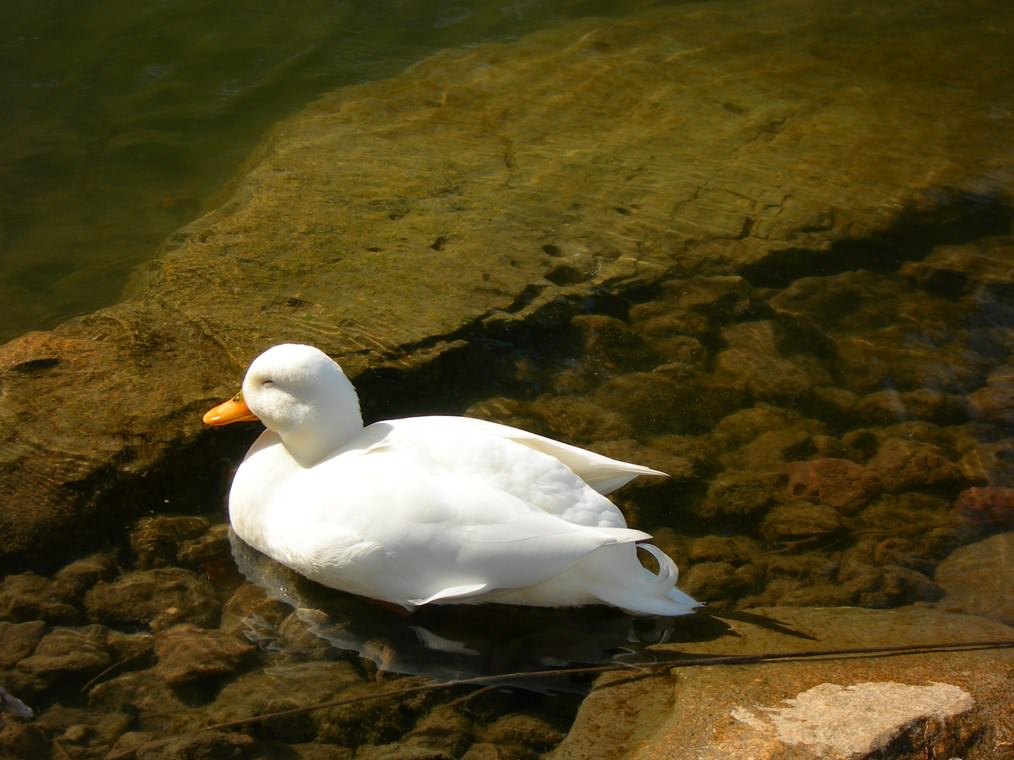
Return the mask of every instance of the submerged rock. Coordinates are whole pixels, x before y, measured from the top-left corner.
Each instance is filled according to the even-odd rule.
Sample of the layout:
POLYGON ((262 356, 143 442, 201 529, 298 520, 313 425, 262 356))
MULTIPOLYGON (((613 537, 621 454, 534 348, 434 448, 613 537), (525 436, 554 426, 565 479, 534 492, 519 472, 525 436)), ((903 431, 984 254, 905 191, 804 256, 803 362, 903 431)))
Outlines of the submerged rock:
POLYGON ((42 620, 52 623, 63 624, 77 622, 81 614, 76 606, 68 602, 66 591, 48 579, 31 572, 7 576, 0 585, 0 620, 19 622, 19 621, 42 620))
POLYGON ((213 626, 219 621, 220 603, 214 588, 206 579, 192 572, 177 568, 161 568, 127 573, 110 582, 100 582, 87 593, 85 602, 88 613, 93 619, 112 624, 144 626, 156 631, 168 628, 178 623, 188 622, 201 626, 213 626))
POLYGON ((45 622, 39 620, 28 622, 18 623, 0 622, 0 668, 12 668, 20 661, 32 654, 42 637, 47 627, 45 622))
POLYGON ((946 595, 939 605, 946 609, 957 610, 999 620, 1014 626, 1014 589, 1010 582, 997 582, 999 578, 1009 581, 1014 563, 1014 532, 1006 532, 957 549, 941 562, 936 570, 935 579, 946 595))
POLYGON ((181 624, 160 632, 155 641, 155 649, 158 659, 157 671, 160 677, 171 686, 178 686, 208 679, 218 678, 235 673, 255 650, 254 646, 228 633, 216 630, 206 630, 187 624, 181 624))
MULTIPOLYGON (((232 393, 249 358, 282 339, 315 343, 342 361, 354 379, 368 369, 401 375, 468 348, 470 338, 548 322, 564 326, 595 293, 640 292, 663 306, 630 311, 631 325, 644 327, 646 349, 701 371, 701 347, 770 320, 750 286, 789 287, 771 303, 780 329, 789 328, 788 357, 745 342, 727 346, 717 365, 731 392, 791 398, 825 381, 832 365, 857 393, 876 392, 890 379, 900 391, 976 392, 988 368, 968 346, 1002 347, 1006 338, 985 321, 947 342, 914 306, 906 329, 821 339, 806 319, 841 314, 829 327, 867 330, 896 300, 854 286, 853 297, 792 295, 808 274, 812 291, 841 289, 833 274, 849 256, 883 269, 883 254, 919 259, 935 224, 948 231, 962 213, 985 225, 1003 200, 989 183, 1010 173, 1010 114, 991 105, 1006 102, 1011 54, 1001 35, 981 34, 976 17, 918 5, 745 1, 699 8, 678 3, 615 19, 592 18, 559 25, 521 40, 442 52, 389 79, 342 88, 276 128, 250 162, 231 199, 171 238, 132 299, 42 333, 28 334, 0 348, 4 402, 0 415, 0 491, 17 509, 0 510, 0 562, 56 565, 70 546, 104 537, 138 515, 201 502, 251 435, 245 432, 202 434, 199 414, 212 401, 232 393), (872 19, 882 34, 905 41, 907 56, 898 56, 868 34, 872 19), (956 65, 969 56, 991 65, 956 65), (987 136, 954 141, 953 134, 987 136), (919 229, 911 243, 905 225, 919 229)), ((942 258, 932 273, 906 281, 918 297, 952 299, 951 317, 998 308, 1002 300, 954 280, 942 258)), ((583 325, 588 347, 606 360, 648 360, 639 347, 616 342, 626 329, 598 316, 583 325)), ((705 426, 734 410, 735 394, 688 404, 705 426)), ((992 267, 988 288, 1005 287, 992 267)))
POLYGON ((802 462, 794 462, 789 465, 787 492, 792 496, 815 503, 831 506, 845 514, 850 514, 859 510, 879 490, 879 481, 867 468, 850 460, 834 458, 823 458, 802 462))
POLYGON ((107 631, 103 626, 92 625, 81 628, 56 628, 42 638, 31 655, 19 661, 17 666, 19 670, 29 675, 39 688, 43 688, 60 684, 68 679, 81 680, 97 673, 113 662, 107 644, 107 631))

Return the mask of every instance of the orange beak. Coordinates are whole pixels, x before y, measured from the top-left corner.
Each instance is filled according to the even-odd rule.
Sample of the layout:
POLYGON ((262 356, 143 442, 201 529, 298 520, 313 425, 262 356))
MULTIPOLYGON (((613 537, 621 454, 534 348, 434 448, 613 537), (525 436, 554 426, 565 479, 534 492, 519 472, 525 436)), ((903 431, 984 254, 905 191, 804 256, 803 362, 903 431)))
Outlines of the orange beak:
POLYGON ((208 411, 203 417, 203 423, 212 426, 222 426, 236 422, 253 421, 258 421, 258 417, 251 412, 242 397, 242 393, 238 393, 233 398, 218 405, 208 411))

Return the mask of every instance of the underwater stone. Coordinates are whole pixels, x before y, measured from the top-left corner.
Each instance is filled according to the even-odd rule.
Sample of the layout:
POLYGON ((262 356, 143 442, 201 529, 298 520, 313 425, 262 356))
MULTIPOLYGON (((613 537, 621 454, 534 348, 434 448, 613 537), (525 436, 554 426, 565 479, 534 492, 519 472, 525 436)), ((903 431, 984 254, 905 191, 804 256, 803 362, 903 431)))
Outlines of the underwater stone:
POLYGON ((947 595, 939 604, 944 609, 957 610, 998 620, 1014 626, 1014 584, 1010 583, 1014 553, 1014 532, 1005 532, 959 548, 944 559, 936 569, 935 580, 947 595), (1009 580, 997 583, 998 579, 1009 580))
POLYGON ((780 338, 776 324, 771 320, 736 324, 722 329, 721 337, 728 347, 718 353, 715 362, 715 379, 727 383, 733 387, 750 393, 755 399, 772 401, 796 399, 806 394, 812 387, 829 385, 832 379, 819 358, 808 353, 783 354, 778 346, 780 338))
POLYGON ((616 318, 598 314, 581 314, 573 317, 569 322, 580 334, 583 346, 582 362, 591 367, 596 374, 606 375, 621 368, 625 371, 645 365, 650 366, 657 363, 656 358, 643 344, 639 335, 626 323, 616 318))
POLYGON ((901 393, 895 390, 886 390, 866 395, 860 402, 857 411, 864 422, 871 424, 887 424, 902 420, 913 419, 926 420, 941 424, 956 424, 965 419, 965 404, 960 396, 926 388, 901 393))
POLYGON ((155 640, 155 650, 159 661, 155 671, 168 685, 175 686, 209 678, 216 678, 236 672, 257 648, 226 632, 199 628, 189 624, 180 624, 159 632, 155 640))
POLYGON ((829 505, 845 514, 856 513, 879 489, 879 481, 867 468, 848 459, 832 458, 823 458, 800 462, 793 462, 788 465, 788 484, 785 491, 792 496, 811 502, 829 505))
POLYGON ((130 535, 130 544, 135 556, 135 567, 140 570, 144 570, 176 564, 180 546, 186 539, 194 539, 208 531, 209 524, 206 518, 194 516, 180 516, 156 515, 138 520, 130 535))
POLYGON ((100 582, 87 592, 84 603, 91 618, 111 624, 143 625, 154 631, 162 630, 178 623, 189 622, 202 626, 213 626, 219 621, 220 605, 216 593, 210 582, 195 573, 177 568, 161 568, 127 573, 111 582, 100 582))
POLYGON ((740 535, 735 536, 705 535, 693 540, 687 556, 691 563, 712 561, 725 562, 734 565, 738 565, 749 561, 760 553, 760 547, 755 539, 740 535))
POLYGON ((57 624, 68 624, 77 622, 81 615, 80 611, 72 604, 68 603, 66 589, 41 576, 31 572, 7 576, 0 585, 0 620, 18 622, 22 621, 41 620, 57 624))
POLYGON ((888 438, 881 445, 877 453, 868 463, 868 469, 885 490, 895 493, 905 491, 939 487, 954 487, 966 482, 958 466, 950 461, 940 447, 929 443, 899 438, 888 438))
POLYGON ((86 590, 99 581, 111 579, 116 571, 115 559, 112 553, 102 552, 75 561, 65 566, 55 573, 53 577, 54 587, 69 599, 73 599, 75 603, 80 603, 86 590))
POLYGON ((765 510, 784 485, 785 479, 781 473, 765 471, 724 471, 711 480, 706 497, 695 509, 697 516, 706 519, 722 517, 745 517, 757 515, 765 510))
POLYGON ((19 623, 0 622, 0 668, 10 668, 16 666, 18 662, 32 654, 43 635, 47 627, 45 622, 39 620, 19 623))
POLYGON ((965 517, 974 524, 986 527, 1009 528, 1014 526, 1014 488, 1008 487, 972 487, 960 493, 955 504, 955 510, 965 517))
POLYGON ((959 462, 960 471, 965 480, 969 483, 1004 486, 1014 482, 1014 440, 1008 438, 987 443, 975 443, 971 448, 964 452, 959 462))
POLYGON ((842 529, 843 524, 840 512, 833 507, 822 504, 813 504, 803 501, 795 501, 776 505, 769 510, 760 526, 761 533, 769 543, 781 543, 814 542, 830 537, 842 529))
POLYGON ((209 730, 192 733, 186 733, 169 737, 143 732, 133 732, 122 736, 108 756, 110 758, 124 758, 133 757, 139 760, 161 760, 165 758, 193 758, 221 760, 238 760, 257 757, 255 740, 249 735, 241 733, 209 730))
POLYGON ((82 628, 56 628, 42 638, 32 655, 21 660, 18 664, 18 669, 30 675, 39 683, 47 686, 56 685, 68 677, 81 677, 95 674, 109 665, 113 661, 106 645, 107 630, 101 625, 90 625, 82 628))
POLYGON ((617 411, 584 398, 565 396, 542 395, 529 406, 532 413, 538 416, 544 426, 551 431, 550 436, 578 445, 588 445, 597 441, 630 438, 634 432, 632 425, 624 416, 617 411))
POLYGON ((0 753, 6 757, 15 758, 43 758, 49 756, 51 744, 41 727, 34 724, 7 720, 0 724, 0 753))
POLYGON ((738 567, 723 561, 705 561, 691 564, 681 576, 680 587, 695 598, 707 600, 707 604, 712 607, 718 607, 748 593, 754 592, 763 580, 763 573, 750 565, 738 567))
POLYGON ((970 414, 974 418, 987 421, 997 425, 1014 426, 1014 368, 1005 367, 990 374, 987 380, 987 385, 971 394, 968 398, 968 406, 970 414))

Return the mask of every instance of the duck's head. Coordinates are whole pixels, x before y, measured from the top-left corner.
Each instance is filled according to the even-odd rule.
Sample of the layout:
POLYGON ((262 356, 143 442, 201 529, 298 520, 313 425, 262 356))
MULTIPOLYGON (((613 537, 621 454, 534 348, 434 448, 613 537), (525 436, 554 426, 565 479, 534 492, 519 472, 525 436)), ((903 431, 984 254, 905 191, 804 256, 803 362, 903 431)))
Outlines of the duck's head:
POLYGON ((309 345, 283 344, 270 348, 253 361, 244 378, 241 392, 232 399, 217 406, 205 414, 204 423, 211 425, 223 425, 234 422, 258 419, 270 430, 278 434, 289 451, 301 464, 309 465, 332 453, 346 441, 362 430, 362 422, 357 393, 338 364, 320 350, 309 345))

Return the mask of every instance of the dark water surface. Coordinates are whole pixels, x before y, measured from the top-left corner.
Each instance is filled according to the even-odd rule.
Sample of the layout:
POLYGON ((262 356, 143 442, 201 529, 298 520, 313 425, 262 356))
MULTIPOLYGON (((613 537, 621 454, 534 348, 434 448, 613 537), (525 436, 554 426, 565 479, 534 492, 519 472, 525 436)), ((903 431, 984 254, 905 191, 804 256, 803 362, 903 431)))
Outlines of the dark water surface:
POLYGON ((437 49, 510 38, 569 18, 630 12, 656 3, 604 0, 545 3, 496 1, 463 3, 320 1, 290 4, 165 1, 94 3, 44 2, 15 5, 4 12, 6 33, 0 44, 0 93, 4 125, 0 137, 0 342, 30 329, 49 329, 65 319, 118 301, 133 268, 153 257, 167 234, 211 208, 268 127, 317 96, 338 86, 389 76, 437 49))

